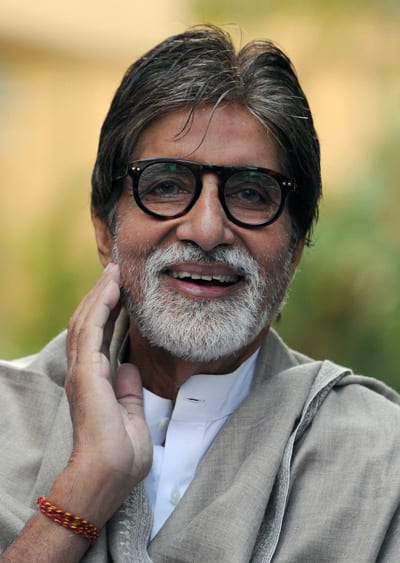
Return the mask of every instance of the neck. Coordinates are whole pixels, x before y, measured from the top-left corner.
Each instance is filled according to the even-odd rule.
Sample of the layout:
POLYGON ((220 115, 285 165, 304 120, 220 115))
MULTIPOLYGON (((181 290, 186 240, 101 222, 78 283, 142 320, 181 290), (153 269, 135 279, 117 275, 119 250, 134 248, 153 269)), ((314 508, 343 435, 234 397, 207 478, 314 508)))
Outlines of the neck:
POLYGON ((178 358, 163 349, 155 347, 142 337, 133 322, 130 328, 130 354, 129 361, 135 364, 138 368, 145 388, 159 396, 175 401, 179 389, 188 378, 197 373, 212 374, 222 374, 231 373, 256 351, 267 334, 269 327, 265 328, 252 343, 234 354, 208 362, 192 362, 178 358))

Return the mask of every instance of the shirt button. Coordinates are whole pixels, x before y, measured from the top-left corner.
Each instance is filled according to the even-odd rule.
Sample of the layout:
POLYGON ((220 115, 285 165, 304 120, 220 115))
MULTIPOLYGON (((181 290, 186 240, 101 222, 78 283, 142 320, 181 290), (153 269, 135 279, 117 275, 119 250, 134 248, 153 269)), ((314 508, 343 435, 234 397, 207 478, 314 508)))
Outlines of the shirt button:
POLYGON ((178 503, 181 497, 179 490, 175 489, 173 489, 170 496, 170 502, 174 505, 176 506, 178 503))

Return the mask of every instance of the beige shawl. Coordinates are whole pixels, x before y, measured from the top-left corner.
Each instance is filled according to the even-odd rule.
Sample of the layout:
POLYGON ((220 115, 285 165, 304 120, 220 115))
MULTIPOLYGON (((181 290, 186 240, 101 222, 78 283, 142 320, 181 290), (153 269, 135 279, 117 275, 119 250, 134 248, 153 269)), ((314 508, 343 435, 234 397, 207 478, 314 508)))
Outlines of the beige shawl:
MULTIPOLYGON (((400 561, 400 399, 394 392, 374 380, 354 376, 347 370, 329 362, 315 362, 288 349, 272 330, 261 350, 251 393, 230 418, 216 439, 188 490, 158 535, 148 544, 152 520, 151 510, 142 483, 135 488, 102 532, 100 539, 82 560, 86 563, 171 562, 225 563, 266 562, 394 562, 400 561)), ((39 355, 15 362, 0 363, 0 492, 0 553, 9 544, 36 510, 35 497, 47 494, 55 477, 67 463, 71 451, 72 437, 68 404, 63 389, 66 366, 64 332, 48 345, 39 355)), ((114 361, 127 325, 121 319, 112 346, 114 361)))

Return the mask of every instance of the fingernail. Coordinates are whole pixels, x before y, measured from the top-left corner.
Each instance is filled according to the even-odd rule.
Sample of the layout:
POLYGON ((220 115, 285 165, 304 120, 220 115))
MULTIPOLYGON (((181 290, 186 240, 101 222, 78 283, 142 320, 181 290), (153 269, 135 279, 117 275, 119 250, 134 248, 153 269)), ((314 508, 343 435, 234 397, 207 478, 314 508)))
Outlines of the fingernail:
POLYGON ((116 266, 116 264, 112 262, 109 262, 106 267, 105 266, 104 272, 109 272, 113 270, 116 266))

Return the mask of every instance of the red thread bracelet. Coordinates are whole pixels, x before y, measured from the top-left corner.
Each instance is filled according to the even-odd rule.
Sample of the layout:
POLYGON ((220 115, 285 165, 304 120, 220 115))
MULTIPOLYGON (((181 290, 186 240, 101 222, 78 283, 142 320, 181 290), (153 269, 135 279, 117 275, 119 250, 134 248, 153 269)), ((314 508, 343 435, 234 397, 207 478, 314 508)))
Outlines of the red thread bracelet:
POLYGON ((36 499, 40 509, 43 514, 56 523, 66 528, 83 537, 92 544, 95 544, 100 534, 100 533, 96 527, 85 519, 64 510, 54 505, 44 497, 40 496, 36 499))

